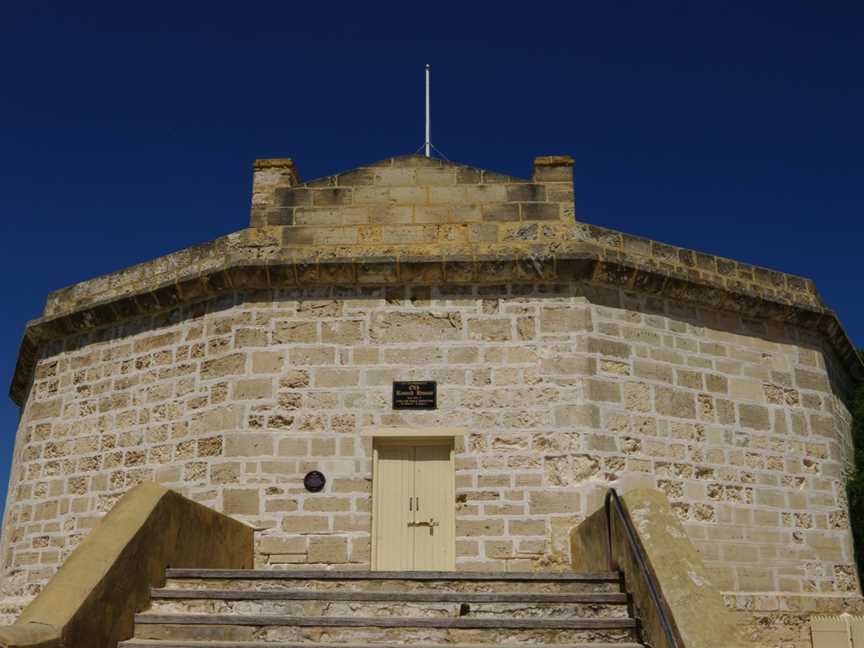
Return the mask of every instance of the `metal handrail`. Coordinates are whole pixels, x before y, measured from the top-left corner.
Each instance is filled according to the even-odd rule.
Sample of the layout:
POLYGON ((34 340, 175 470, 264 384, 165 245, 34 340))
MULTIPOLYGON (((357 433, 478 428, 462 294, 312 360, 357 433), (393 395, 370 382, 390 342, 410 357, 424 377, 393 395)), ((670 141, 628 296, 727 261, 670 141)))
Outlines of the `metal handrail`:
POLYGON ((659 589, 659 585, 648 567, 647 560, 637 536, 633 523, 625 512, 620 497, 614 488, 610 488, 606 495, 604 504, 607 524, 607 551, 608 563, 610 571, 617 571, 613 557, 612 536, 612 518, 611 513, 613 505, 618 518, 622 523, 629 546, 639 570, 641 577, 648 589, 649 595, 658 615, 662 629, 670 648, 679 648, 679 644, 675 637, 671 622, 666 612, 659 589))

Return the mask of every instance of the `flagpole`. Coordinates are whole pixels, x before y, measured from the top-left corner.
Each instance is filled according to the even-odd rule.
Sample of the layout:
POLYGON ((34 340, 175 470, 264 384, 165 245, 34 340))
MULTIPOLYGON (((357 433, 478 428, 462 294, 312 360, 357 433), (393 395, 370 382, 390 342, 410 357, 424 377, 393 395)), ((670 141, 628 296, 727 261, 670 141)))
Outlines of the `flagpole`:
POLYGON ((430 104, 430 65, 426 63, 425 70, 425 86, 426 90, 425 99, 425 156, 429 159, 431 152, 431 127, 430 104))

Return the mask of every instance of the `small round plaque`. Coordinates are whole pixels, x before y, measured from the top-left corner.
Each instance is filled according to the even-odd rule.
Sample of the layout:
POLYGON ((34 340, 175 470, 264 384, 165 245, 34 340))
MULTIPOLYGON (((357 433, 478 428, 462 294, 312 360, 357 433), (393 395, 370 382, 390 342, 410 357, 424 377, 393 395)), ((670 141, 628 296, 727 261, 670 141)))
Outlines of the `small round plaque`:
POLYGON ((304 476, 304 486, 307 491, 315 493, 316 492, 320 492, 324 487, 326 483, 326 478, 320 471, 311 471, 304 476))

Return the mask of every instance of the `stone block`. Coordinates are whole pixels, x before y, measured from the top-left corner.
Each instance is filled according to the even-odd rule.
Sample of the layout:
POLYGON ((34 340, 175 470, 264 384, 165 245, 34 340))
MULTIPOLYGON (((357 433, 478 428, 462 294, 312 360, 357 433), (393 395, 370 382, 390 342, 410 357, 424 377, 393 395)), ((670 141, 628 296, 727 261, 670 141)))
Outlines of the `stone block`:
MULTIPOLYGON (((453 222, 453 208, 449 206, 431 206, 419 205, 414 208, 413 215, 413 222, 419 224, 441 224, 453 222)), ((479 220, 479 215, 476 220, 479 220)), ((408 222, 412 222, 410 219, 408 222)))
POLYGON ((427 200, 427 187, 393 187, 388 190, 388 196, 390 201, 397 204, 424 204, 427 200))
POLYGON ((327 533, 330 529, 330 520, 327 516, 319 515, 307 515, 293 514, 288 516, 283 517, 281 524, 284 531, 288 533, 310 534, 319 533, 327 533))
POLYGON ((623 384, 624 402, 626 409, 633 411, 644 412, 648 412, 652 410, 651 388, 647 385, 642 383, 627 383, 623 384))
POLYGON ((269 334, 263 329, 249 328, 239 328, 235 331, 234 338, 234 348, 239 349, 250 347, 263 347, 267 346, 269 334))
MULTIPOLYGON (((479 224, 482 219, 480 207, 476 205, 454 205, 446 207, 448 218, 444 222, 456 224, 479 224)), ((415 222, 421 222, 421 212, 425 209, 420 206, 415 206, 415 222)), ((469 240, 486 241, 494 241, 498 238, 481 238, 475 235, 473 237, 469 235, 469 240)), ((429 218, 433 218, 432 212, 442 208, 428 207, 429 218)), ((447 238, 439 234, 439 240, 456 240, 456 238, 447 238)), ((464 237, 460 239, 464 241, 464 237)))
POLYGON ((537 156, 534 161, 532 179, 536 182, 572 182, 573 172, 573 159, 569 156, 537 156))
POLYGON ((724 376, 716 374, 706 374, 705 379, 706 389, 710 392, 720 394, 727 394, 729 390, 728 379, 724 376))
POLYGON ((738 400, 749 400, 759 402, 764 402, 765 398, 761 381, 749 380, 749 379, 733 377, 728 379, 728 393, 730 398, 738 400))
POLYGON ((402 225, 400 226, 382 227, 380 233, 382 242, 388 244, 412 244, 429 243, 436 240, 436 230, 434 226, 426 225, 402 225))
POLYGON ((583 405, 564 405, 555 408, 554 412, 555 422, 557 426, 566 427, 582 427, 599 428, 599 413, 596 405, 586 404, 583 405))
POLYGON ((374 170, 374 184, 382 186, 410 186, 419 184, 416 177, 416 170, 413 168, 406 168, 392 167, 390 168, 379 168, 374 170))
POLYGON ((741 591, 752 592, 770 592, 776 590, 773 570, 766 568, 749 567, 739 567, 735 570, 737 575, 738 587, 741 591))
POLYGON ((285 355, 283 352, 269 351, 262 351, 252 353, 252 372, 258 374, 272 374, 281 372, 285 361, 285 355))
POLYGON ((314 387, 325 388, 349 387, 358 385, 360 373, 358 369, 326 368, 318 368, 314 374, 314 387))
POLYGON ((515 554, 513 543, 511 540, 488 540, 483 543, 484 549, 484 553, 487 558, 494 558, 501 559, 512 558, 515 554))
POLYGON ((559 203, 520 203, 520 213, 522 221, 551 221, 558 220, 562 217, 559 203))
POLYGON ((32 421, 37 421, 48 418, 53 418, 59 416, 63 405, 63 400, 59 398, 45 401, 37 401, 30 404, 28 411, 28 418, 32 421))
POLYGON ((357 344, 363 340, 363 322, 360 320, 341 320, 343 321, 322 322, 321 327, 321 342, 327 344, 337 344, 344 345, 357 344))
POLYGON ((479 184, 481 181, 481 171, 482 170, 470 167, 458 167, 457 170, 456 180, 458 184, 479 184))
POLYGON ((771 428, 769 412, 768 408, 760 405, 741 404, 738 406, 739 416, 739 423, 742 427, 760 430, 768 430, 771 428))
POLYGON ((547 530, 547 523, 543 520, 508 520, 508 531, 510 535, 521 536, 546 536, 547 530))
POLYGON ((237 401, 264 399, 271 398, 273 394, 272 378, 257 378, 255 379, 240 380, 234 384, 233 397, 237 401))
POLYGON ((289 363, 296 366, 306 366, 329 365, 335 364, 336 360, 336 354, 334 348, 330 347, 317 346, 310 346, 306 347, 292 347, 289 351, 289 363))
POLYGON ((830 392, 830 385, 824 373, 797 368, 794 371, 795 377, 795 385, 801 389, 805 389, 826 392, 830 392))
POLYGON ((149 336, 135 341, 133 348, 135 353, 146 353, 161 348, 175 344, 179 341, 179 331, 170 331, 149 336))
POLYGON ((371 543, 369 537, 355 537, 350 537, 350 561, 353 563, 363 563, 368 564, 371 560, 371 543))
POLYGON ((222 509, 226 514, 253 515, 258 515, 260 512, 260 492, 256 489, 233 489, 225 488, 222 493, 223 499, 223 505, 222 509))
POLYGON ((674 417, 696 419, 695 395, 693 393, 670 387, 655 387, 655 403, 656 411, 661 415, 674 417))
POLYGON ((512 321, 509 319, 472 319, 468 321, 468 337, 473 340, 492 341, 509 341, 512 337, 512 321))
POLYGON ((228 405, 198 412, 193 415, 188 429, 195 435, 209 434, 218 431, 234 430, 239 427, 240 413, 238 406, 234 405, 228 405))
POLYGON ((462 316, 459 312, 435 313, 386 312, 373 314, 370 335, 371 339, 377 342, 426 342, 430 340, 457 340, 461 338, 463 326, 462 316))
POLYGON ((641 378, 669 383, 673 383, 673 371, 670 365, 637 359, 633 361, 634 373, 635 376, 641 378))
POLYGON ((592 379, 585 380, 587 398, 592 401, 609 402, 621 402, 621 386, 616 382, 592 379))
POLYGON ((280 206, 287 207, 307 206, 311 204, 311 190, 304 188, 278 188, 275 192, 275 204, 280 206))
POLYGON ((294 213, 294 223, 299 226, 337 226, 342 224, 342 211, 337 209, 317 208, 297 208, 294 213))
POLYGON ((336 179, 337 186, 367 186, 373 184, 374 180, 374 170, 367 167, 362 167, 345 173, 339 174, 336 179))
POLYGON ((324 188, 312 190, 312 204, 316 206, 323 206, 325 207, 351 204, 353 199, 353 190, 350 188, 324 188))
POLYGON ((629 358, 631 355, 631 348, 629 344, 601 338, 593 338, 588 338, 588 351, 591 353, 597 353, 601 355, 622 358, 629 358))
POLYGON ((552 489, 544 491, 532 491, 529 495, 529 511, 531 515, 561 514, 576 515, 582 512, 581 493, 552 489))
POLYGON ((508 202, 546 202, 546 186, 542 184, 530 183, 523 184, 512 184, 507 186, 507 191, 506 198, 508 202))
POLYGON ((306 512, 346 512, 351 510, 351 502, 350 498, 343 496, 330 496, 318 494, 306 498, 303 503, 303 510, 306 512))
POLYGON ((520 218, 518 205, 510 203, 503 203, 499 204, 484 204, 481 208, 481 216, 483 221, 494 222, 517 222, 520 218))
POLYGON ((502 185, 466 185, 464 188, 464 199, 458 202, 475 204, 494 203, 500 203, 508 201, 506 186, 502 185))
POLYGON ((590 331, 592 327, 591 313, 588 309, 566 308, 541 308, 540 329, 542 333, 566 333, 586 331, 590 331))
POLYGON ((200 373, 201 380, 211 380, 234 375, 239 375, 245 373, 246 355, 242 353, 236 353, 215 359, 204 361, 201 366, 200 373))
POLYGON ((271 435, 267 434, 258 434, 245 432, 241 433, 230 434, 225 437, 225 456, 229 457, 252 456, 273 456, 273 439, 271 435))
POLYGON ((416 171, 416 181, 418 185, 437 186, 443 186, 456 184, 456 169, 450 168, 418 168, 416 171))
POLYGON ((348 547, 347 538, 336 536, 313 536, 309 538, 308 557, 308 562, 313 563, 336 564, 348 562, 348 547))

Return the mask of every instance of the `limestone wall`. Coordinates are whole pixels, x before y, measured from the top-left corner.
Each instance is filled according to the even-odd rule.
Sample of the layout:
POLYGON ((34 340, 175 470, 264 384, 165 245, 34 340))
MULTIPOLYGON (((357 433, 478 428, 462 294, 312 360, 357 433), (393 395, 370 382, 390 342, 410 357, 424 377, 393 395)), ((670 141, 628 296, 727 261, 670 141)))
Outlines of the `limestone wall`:
POLYGON ((364 569, 369 561, 371 441, 360 437, 361 427, 376 425, 467 426, 471 434, 457 442, 457 559, 459 569, 564 569, 569 562, 567 531, 596 505, 596 494, 608 484, 636 483, 664 490, 721 588, 728 593, 782 593, 836 597, 857 595, 842 476, 850 457, 849 416, 832 389, 833 360, 817 338, 793 327, 745 320, 736 315, 681 306, 641 294, 574 283, 536 285, 309 289, 236 294, 43 347, 20 425, 2 540, 4 587, 12 608, 42 586, 81 538, 127 489, 143 480, 154 480, 262 529, 257 548, 259 565, 280 568, 305 563, 364 569), (434 379, 440 387, 438 411, 394 413, 389 406, 393 379, 434 379), (315 468, 330 478, 323 494, 307 494, 301 476, 315 468))

